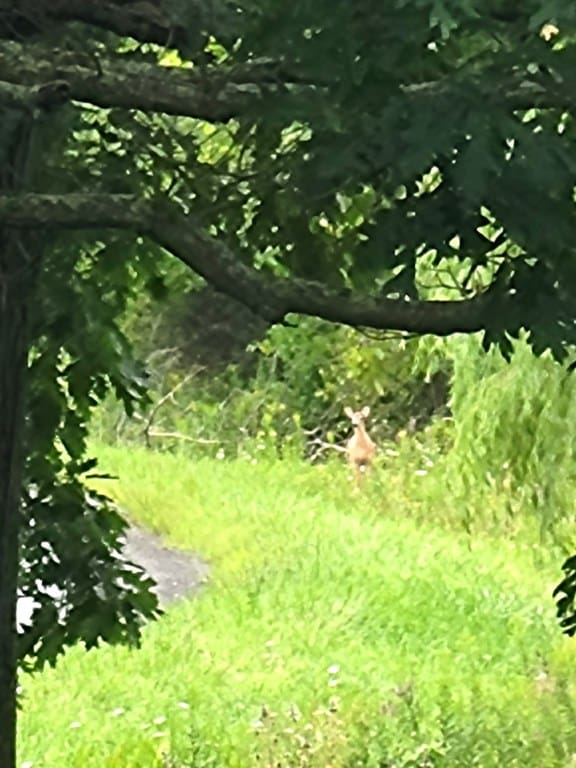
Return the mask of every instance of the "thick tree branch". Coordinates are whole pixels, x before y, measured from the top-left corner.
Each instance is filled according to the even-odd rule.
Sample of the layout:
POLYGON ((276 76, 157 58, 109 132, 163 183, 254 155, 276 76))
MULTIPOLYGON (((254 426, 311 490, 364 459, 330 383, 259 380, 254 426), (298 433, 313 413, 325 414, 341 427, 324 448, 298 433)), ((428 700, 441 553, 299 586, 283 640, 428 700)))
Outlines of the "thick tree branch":
MULTIPOLYGON (((503 105, 509 109, 522 111, 534 108, 549 108, 572 109, 576 106, 576 97, 571 88, 563 88, 557 83, 551 84, 549 89, 538 83, 530 80, 522 75, 518 75, 514 78, 509 78, 509 82, 502 84, 498 92, 489 94, 490 101, 503 105)), ((448 91, 449 85, 441 81, 431 81, 406 85, 402 89, 403 93, 408 96, 433 100, 445 97, 448 91)))
POLYGON ((46 83, 42 85, 30 87, 6 82, 0 80, 0 107, 15 109, 32 113, 38 110, 49 110, 64 103, 69 98, 69 88, 66 81, 58 80, 46 83))
MULTIPOLYGON (((323 89, 331 85, 325 80, 315 85, 302 73, 291 73, 285 70, 275 70, 273 64, 248 66, 231 70, 169 67, 141 61, 137 62, 125 56, 109 57, 94 57, 82 52, 52 50, 42 46, 0 40, 0 80, 18 85, 33 86, 53 80, 68 82, 70 99, 106 108, 139 109, 145 111, 187 116, 214 122, 225 121, 255 109, 256 104, 265 94, 282 88, 286 99, 292 98, 303 90, 323 89)), ((531 107, 575 109, 576 96, 571 89, 556 82, 546 90, 541 84, 529 81, 519 75, 518 83, 512 79, 500 89, 486 97, 513 110, 523 110, 531 107)), ((450 91, 451 83, 440 81, 406 84, 400 90, 407 96, 427 102, 445 97, 450 91)))
POLYGON ((106 108, 115 107, 190 116, 211 121, 224 121, 242 113, 260 97, 261 91, 260 85, 227 81, 224 74, 214 71, 200 73, 194 69, 167 67, 146 63, 137 63, 122 56, 115 58, 93 58, 81 52, 52 51, 40 46, 23 45, 14 41, 1 41, 0 46, 0 79, 11 83, 32 86, 46 81, 57 80, 68 82, 70 99, 106 108))
POLYGON ((157 2, 147 1, 125 3, 112 0, 49 0, 47 13, 56 20, 79 21, 113 32, 123 37, 131 37, 142 42, 156 43, 165 46, 173 46, 186 41, 186 30, 167 14, 157 2))
POLYGON ((140 41, 174 46, 186 40, 186 30, 172 19, 157 3, 150 0, 128 2, 120 0, 16 0, 0 0, 0 36, 10 38, 27 36, 47 31, 54 22, 80 21, 109 31, 124 37, 131 37, 140 41))
POLYGON ((92 195, 88 194, 54 195, 25 194, 16 196, 0 196, 0 223, 5 227, 26 228, 33 227, 54 229, 113 228, 128 229, 146 235, 182 261, 216 288, 240 301, 270 322, 281 322, 288 313, 306 314, 351 326, 443 335, 459 332, 468 333, 497 326, 500 311, 511 308, 512 298, 488 293, 468 300, 450 301, 404 301, 351 293, 342 294, 319 283, 297 279, 281 278, 246 265, 237 259, 227 246, 202 232, 191 217, 163 201, 146 201, 125 195, 92 195))

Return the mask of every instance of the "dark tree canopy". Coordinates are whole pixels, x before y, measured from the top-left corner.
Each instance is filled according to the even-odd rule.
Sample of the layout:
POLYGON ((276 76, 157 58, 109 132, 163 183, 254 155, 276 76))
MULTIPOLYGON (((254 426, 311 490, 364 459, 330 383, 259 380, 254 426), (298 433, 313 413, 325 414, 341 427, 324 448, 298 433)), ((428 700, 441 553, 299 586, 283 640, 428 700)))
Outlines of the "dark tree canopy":
MULTIPOLYGON (((82 479, 95 465, 86 457, 87 424, 93 407, 111 390, 130 408, 144 394, 141 373, 133 363, 117 321, 131 296, 145 290, 162 291, 165 261, 173 255, 214 288, 245 304, 268 323, 288 322, 294 312, 354 326, 443 335, 478 332, 509 355, 511 338, 525 328, 532 350, 566 360, 576 339, 576 209, 574 205, 576 92, 576 5, 555 0, 354 0, 291 0, 0 0, 0 659, 12 659, 18 528, 26 568, 20 573, 20 590, 40 600, 34 623, 21 635, 20 657, 51 662, 68 642, 137 639, 140 622, 156 612, 155 600, 138 593, 139 574, 116 558, 124 523, 106 501, 87 496, 82 479), (63 591, 60 613, 36 588, 38 571, 63 591), (80 556, 91 566, 69 576, 80 556)), ((0 664, 0 721, 16 722, 6 702, 15 690, 15 665, 0 664)), ((574 595, 568 572, 563 612, 569 615, 574 595)), ((9 766, 14 746, 0 747, 0 762, 9 766)))
POLYGON ((123 229, 144 235, 184 261, 216 287, 236 297, 274 322, 291 312, 306 313, 353 325, 440 334, 485 330, 490 341, 528 327, 536 352, 550 346, 559 357, 573 336, 572 271, 575 218, 571 197, 576 156, 572 138, 573 9, 552 3, 444 2, 346 3, 288 3, 202 4, 59 0, 55 2, 6 3, 1 17, 0 70, 2 103, 34 110, 38 102, 71 100, 57 120, 62 153, 51 158, 56 167, 23 196, 0 199, 0 218, 5 224, 66 229, 123 229))

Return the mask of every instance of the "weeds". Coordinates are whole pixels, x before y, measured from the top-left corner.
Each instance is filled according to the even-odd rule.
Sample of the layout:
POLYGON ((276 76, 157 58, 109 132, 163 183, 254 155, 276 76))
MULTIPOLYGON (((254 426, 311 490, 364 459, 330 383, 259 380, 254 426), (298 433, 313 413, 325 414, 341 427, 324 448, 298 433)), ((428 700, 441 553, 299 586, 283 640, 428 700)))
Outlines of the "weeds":
POLYGON ((278 713, 263 706, 258 720, 251 724, 257 742, 253 755, 256 764, 266 768, 324 768, 338 763, 346 743, 345 728, 344 723, 338 718, 339 698, 333 695, 326 704, 315 709, 308 718, 304 718, 297 706, 293 704, 286 712, 278 713))
POLYGON ((33 768, 64 765, 74 768, 254 768, 397 768, 530 766, 552 768, 568 766, 576 749, 574 729, 574 647, 557 629, 549 587, 558 575, 543 556, 536 568, 529 531, 520 538, 493 539, 478 520, 474 537, 450 527, 451 515, 458 514, 437 479, 413 474, 400 455, 389 457, 397 472, 386 466, 361 495, 355 497, 341 462, 312 468, 294 460, 271 461, 264 454, 257 461, 189 460, 184 456, 101 448, 102 468, 121 477, 114 483, 104 482, 131 516, 187 549, 195 549, 211 562, 211 580, 197 599, 174 604, 160 621, 146 629, 142 649, 105 648, 87 653, 75 648, 55 668, 25 680, 20 755, 33 768), (401 481, 411 473, 413 486, 401 481))

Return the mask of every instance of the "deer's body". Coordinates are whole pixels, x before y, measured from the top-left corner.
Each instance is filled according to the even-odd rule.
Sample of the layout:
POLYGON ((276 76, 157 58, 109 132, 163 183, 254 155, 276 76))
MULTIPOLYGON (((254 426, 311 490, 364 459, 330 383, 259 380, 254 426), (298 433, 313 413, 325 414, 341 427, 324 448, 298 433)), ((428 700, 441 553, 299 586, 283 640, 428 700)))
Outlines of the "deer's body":
POLYGON ((345 413, 350 419, 354 428, 354 433, 348 441, 346 447, 347 458, 349 463, 354 471, 355 479, 358 488, 362 476, 370 467, 376 453, 376 446, 366 431, 365 422, 370 412, 370 408, 366 405, 361 411, 354 411, 349 407, 345 407, 345 413))

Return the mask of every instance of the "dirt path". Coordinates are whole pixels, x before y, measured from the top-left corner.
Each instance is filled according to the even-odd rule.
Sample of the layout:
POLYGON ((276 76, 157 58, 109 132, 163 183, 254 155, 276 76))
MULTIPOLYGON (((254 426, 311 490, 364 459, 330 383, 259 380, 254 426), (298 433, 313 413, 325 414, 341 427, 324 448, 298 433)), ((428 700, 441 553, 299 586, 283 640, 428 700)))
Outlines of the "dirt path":
POLYGON ((209 570, 209 565, 194 553, 175 549, 165 546, 159 537, 139 527, 130 527, 127 532, 125 552, 130 559, 142 566, 157 583, 156 591, 162 608, 176 600, 189 596, 197 591, 207 579, 209 570))

